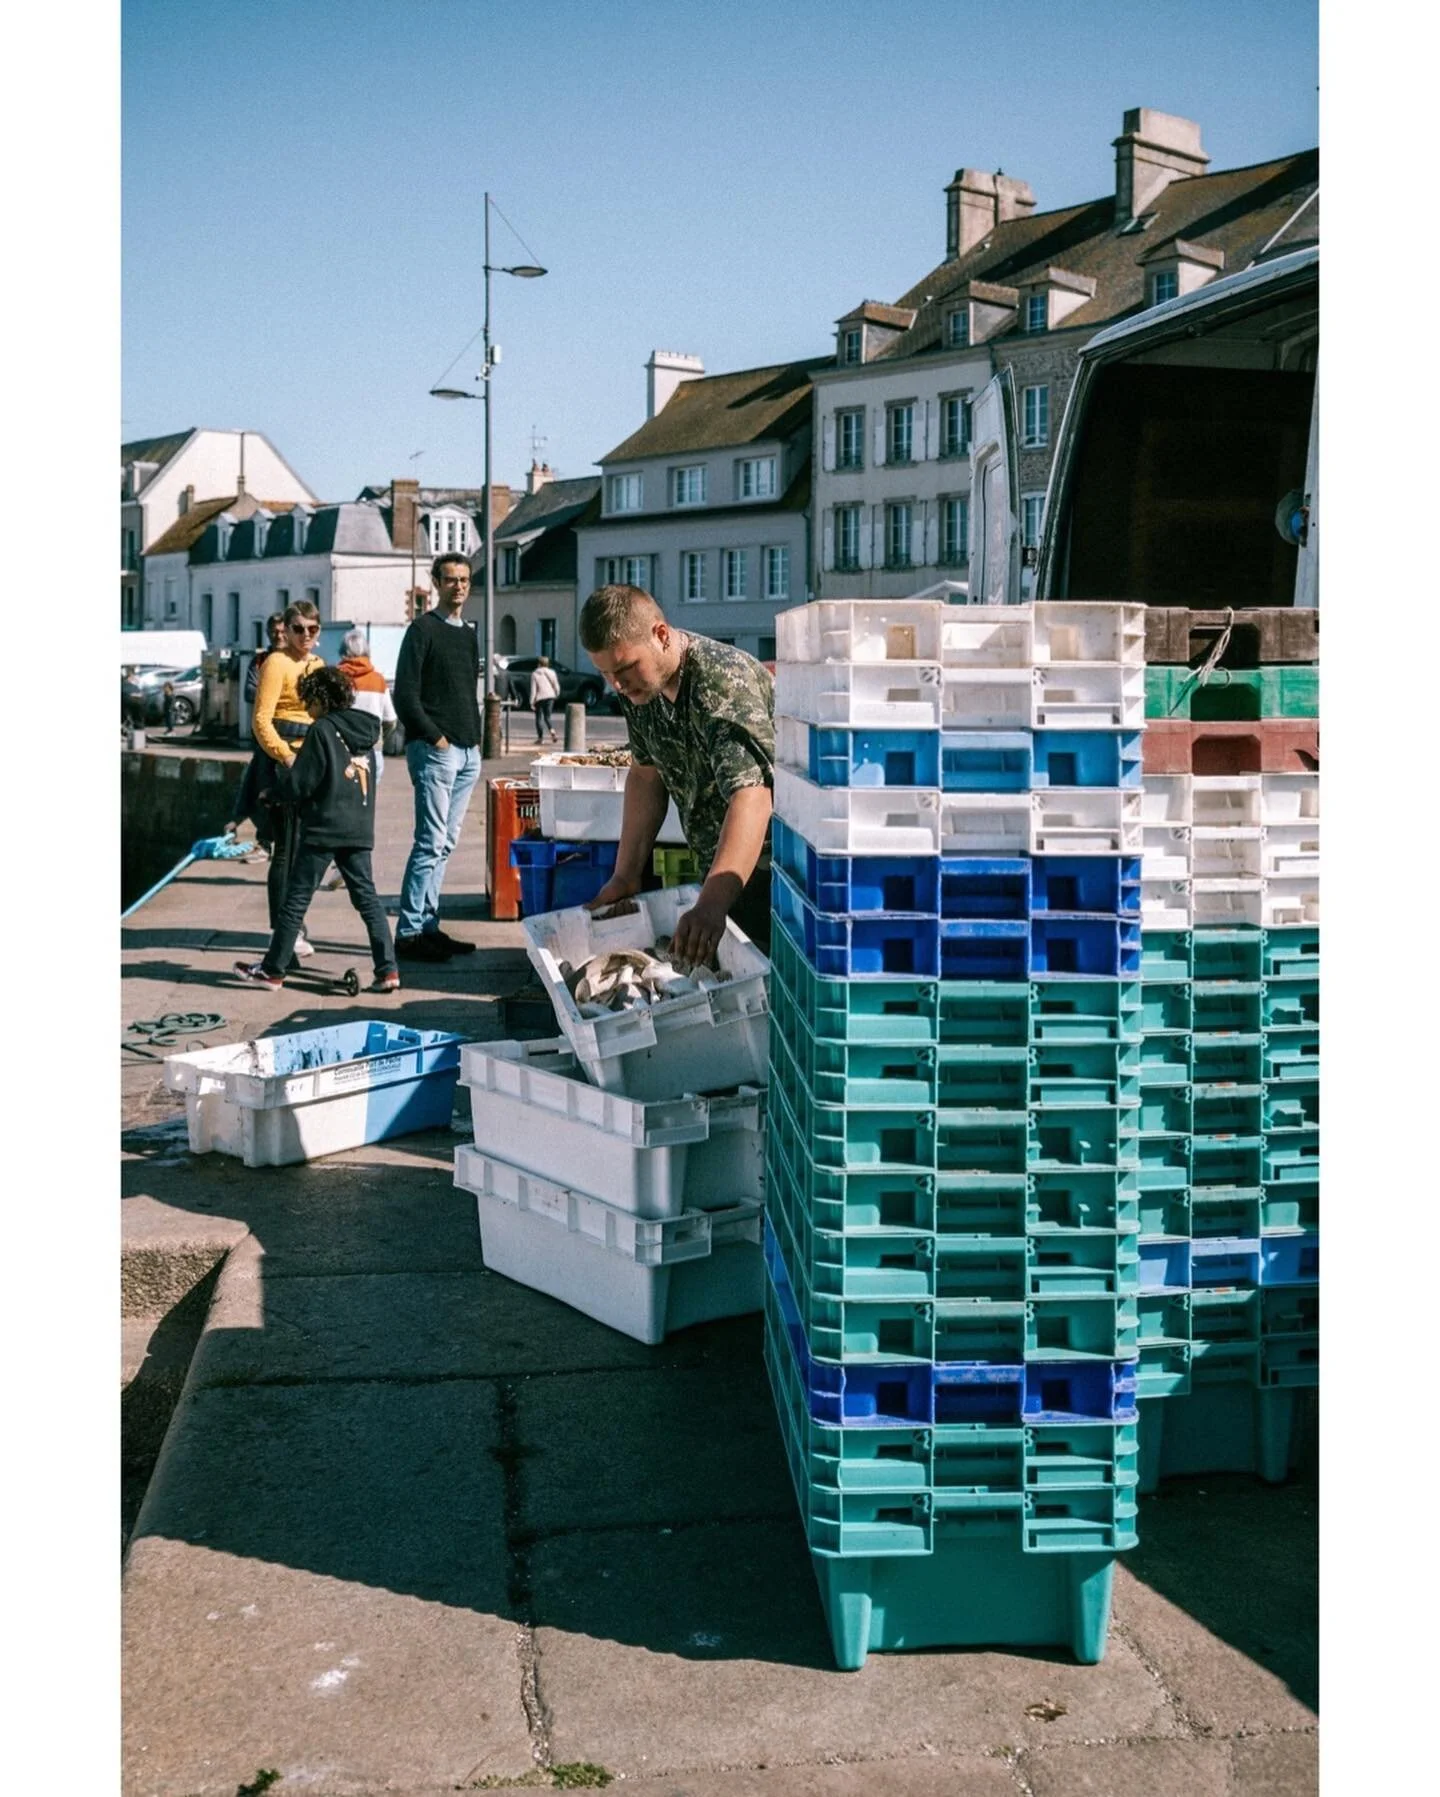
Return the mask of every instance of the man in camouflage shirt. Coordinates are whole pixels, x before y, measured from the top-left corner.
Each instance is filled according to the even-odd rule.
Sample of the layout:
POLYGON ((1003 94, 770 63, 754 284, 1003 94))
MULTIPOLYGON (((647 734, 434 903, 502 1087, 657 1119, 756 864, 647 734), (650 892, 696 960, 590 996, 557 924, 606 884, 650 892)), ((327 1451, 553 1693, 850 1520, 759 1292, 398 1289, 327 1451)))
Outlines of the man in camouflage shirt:
POLYGON ((688 844, 700 863, 703 884, 698 901, 676 924, 676 952, 693 960, 711 959, 729 915, 767 953, 769 942, 769 828, 772 809, 774 737, 772 676, 744 651, 669 625, 654 598, 636 586, 603 586, 590 595, 580 615, 580 640, 620 699, 632 750, 615 872, 590 905, 595 909, 641 890, 668 803, 673 797, 688 844))

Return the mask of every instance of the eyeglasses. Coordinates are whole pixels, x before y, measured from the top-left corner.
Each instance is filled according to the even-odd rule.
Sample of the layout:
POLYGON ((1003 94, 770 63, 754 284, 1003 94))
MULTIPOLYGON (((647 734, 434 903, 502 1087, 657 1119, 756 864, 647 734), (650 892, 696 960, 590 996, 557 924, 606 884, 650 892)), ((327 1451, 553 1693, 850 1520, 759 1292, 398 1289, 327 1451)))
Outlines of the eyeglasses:
POLYGON ((318 636, 321 628, 319 624, 307 624, 295 623, 287 627, 294 633, 309 636, 318 636))

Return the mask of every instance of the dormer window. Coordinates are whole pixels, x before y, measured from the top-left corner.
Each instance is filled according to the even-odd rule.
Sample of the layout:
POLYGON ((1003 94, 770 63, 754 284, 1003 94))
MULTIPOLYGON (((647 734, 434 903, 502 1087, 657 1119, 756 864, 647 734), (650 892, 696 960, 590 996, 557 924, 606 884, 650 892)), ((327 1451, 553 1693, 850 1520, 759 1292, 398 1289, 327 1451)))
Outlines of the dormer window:
POLYGON ((947 348, 967 348, 970 343, 970 321, 968 305, 951 311, 946 315, 945 342, 947 348))
POLYGON ((706 499, 706 468, 704 464, 676 468, 671 470, 671 502, 676 507, 703 505, 706 499))
POLYGON ((1024 305, 1022 329, 1027 333, 1044 332, 1047 327, 1047 296, 1043 293, 1027 295, 1024 305))
POLYGON ((606 485, 606 510, 611 513, 636 512, 642 510, 642 476, 640 472, 608 475, 606 485))
POLYGON ((845 327, 840 334, 840 348, 839 361, 843 366, 859 365, 862 359, 862 331, 859 326, 845 327))
POLYGON ((1179 290, 1179 279, 1178 270, 1171 269, 1156 272, 1151 277, 1150 305, 1157 305, 1177 297, 1179 290))

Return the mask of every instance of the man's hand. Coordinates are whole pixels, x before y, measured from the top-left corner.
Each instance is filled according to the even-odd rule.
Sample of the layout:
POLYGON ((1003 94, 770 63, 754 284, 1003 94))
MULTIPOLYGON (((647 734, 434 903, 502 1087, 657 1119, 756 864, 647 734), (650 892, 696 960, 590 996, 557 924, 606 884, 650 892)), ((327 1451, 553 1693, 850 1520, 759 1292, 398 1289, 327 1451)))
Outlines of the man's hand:
POLYGON ((695 905, 678 919, 673 935, 673 952, 678 959, 694 964, 714 965, 719 943, 725 932, 729 911, 722 894, 708 893, 703 889, 695 905))
POLYGON ((442 735, 436 739, 432 745, 435 749, 443 751, 448 749, 450 745, 447 737, 442 735))
POLYGON ((592 912, 600 910, 633 896, 641 890, 640 881, 631 880, 617 874, 612 876, 594 897, 585 903, 584 908, 592 912))

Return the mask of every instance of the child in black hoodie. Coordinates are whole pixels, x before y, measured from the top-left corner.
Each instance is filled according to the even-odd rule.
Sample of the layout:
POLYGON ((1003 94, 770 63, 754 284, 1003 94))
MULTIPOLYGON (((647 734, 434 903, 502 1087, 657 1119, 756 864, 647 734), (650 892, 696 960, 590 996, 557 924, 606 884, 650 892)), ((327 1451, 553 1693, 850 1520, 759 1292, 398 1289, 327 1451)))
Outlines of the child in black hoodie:
POLYGON ((236 962, 235 971, 245 983, 281 989, 285 972, 292 969, 294 948, 310 901, 333 860, 366 927, 376 974, 370 991, 398 991, 400 982, 389 924, 374 885, 370 856, 374 845, 375 755, 381 728, 377 716, 353 707, 354 686, 338 668, 323 666, 300 678, 297 690, 313 721, 292 766, 276 771, 277 797, 300 808, 298 847, 275 929, 264 958, 258 963, 236 962))

